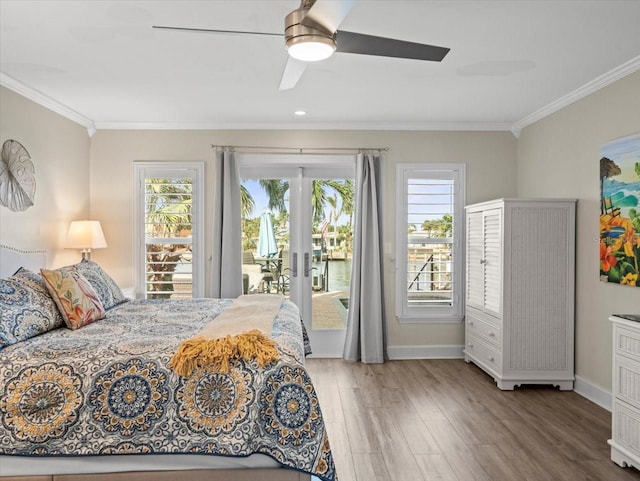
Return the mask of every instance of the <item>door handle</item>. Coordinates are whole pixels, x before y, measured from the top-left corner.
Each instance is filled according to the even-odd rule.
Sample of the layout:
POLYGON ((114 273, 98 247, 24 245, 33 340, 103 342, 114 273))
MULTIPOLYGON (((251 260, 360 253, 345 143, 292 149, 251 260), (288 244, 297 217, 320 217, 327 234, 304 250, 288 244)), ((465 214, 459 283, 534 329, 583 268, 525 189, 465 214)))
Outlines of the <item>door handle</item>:
POLYGON ((314 271, 312 270, 316 270, 318 269, 314 267, 310 267, 310 254, 307 252, 308 253, 304 253, 304 273, 305 277, 309 277, 310 272, 314 271))
POLYGON ((309 276, 310 268, 310 257, 308 252, 305 252, 304 255, 304 276, 307 277, 309 276))
POLYGON ((295 278, 296 278, 298 273, 298 268, 297 259, 298 255, 295 251, 292 255, 291 275, 291 276, 295 278))

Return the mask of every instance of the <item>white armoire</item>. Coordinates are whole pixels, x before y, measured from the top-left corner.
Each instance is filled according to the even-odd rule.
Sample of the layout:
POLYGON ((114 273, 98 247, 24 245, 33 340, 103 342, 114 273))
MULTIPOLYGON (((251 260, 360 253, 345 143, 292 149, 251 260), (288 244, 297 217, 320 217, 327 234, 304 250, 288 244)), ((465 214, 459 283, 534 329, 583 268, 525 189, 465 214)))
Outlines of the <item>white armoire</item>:
POLYGON ((500 389, 511 390, 522 384, 553 384, 564 390, 573 390, 574 372, 574 300, 575 278, 575 200, 555 199, 500 199, 466 206, 466 301, 464 358, 468 362, 473 362, 493 377, 500 389))

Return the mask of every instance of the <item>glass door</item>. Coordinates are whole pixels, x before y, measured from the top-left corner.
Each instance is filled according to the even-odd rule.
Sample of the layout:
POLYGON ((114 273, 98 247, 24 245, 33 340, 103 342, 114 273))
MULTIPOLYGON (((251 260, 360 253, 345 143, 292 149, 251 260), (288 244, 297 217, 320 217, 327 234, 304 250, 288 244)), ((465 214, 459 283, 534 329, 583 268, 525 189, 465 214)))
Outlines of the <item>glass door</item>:
POLYGON ((245 293, 281 293, 293 301, 300 309, 315 357, 340 357, 343 350, 349 301, 349 285, 351 272, 352 234, 351 222, 354 202, 353 181, 355 156, 312 156, 302 155, 281 157, 269 155, 238 155, 242 180, 243 270, 244 289, 245 293))

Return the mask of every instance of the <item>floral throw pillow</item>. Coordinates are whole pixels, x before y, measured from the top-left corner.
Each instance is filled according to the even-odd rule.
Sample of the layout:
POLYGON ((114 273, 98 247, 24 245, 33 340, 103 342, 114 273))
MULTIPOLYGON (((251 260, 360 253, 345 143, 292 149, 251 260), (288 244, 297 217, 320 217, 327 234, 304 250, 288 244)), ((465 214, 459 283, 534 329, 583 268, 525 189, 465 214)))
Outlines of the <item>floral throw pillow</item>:
POLYGON ((81 273, 74 269, 65 268, 63 269, 51 270, 41 269, 41 273, 49 291, 67 325, 72 331, 105 317, 105 310, 96 292, 88 281, 81 273))
POLYGON ((108 310, 115 306, 128 301, 114 280, 96 263, 92 261, 83 260, 83 261, 72 266, 69 266, 64 269, 74 268, 87 279, 96 292, 105 310, 108 310))
POLYGON ((0 350, 4 347, 30 338, 62 326, 64 322, 40 275, 25 269, 20 269, 17 273, 5 279, 0 279, 0 350))

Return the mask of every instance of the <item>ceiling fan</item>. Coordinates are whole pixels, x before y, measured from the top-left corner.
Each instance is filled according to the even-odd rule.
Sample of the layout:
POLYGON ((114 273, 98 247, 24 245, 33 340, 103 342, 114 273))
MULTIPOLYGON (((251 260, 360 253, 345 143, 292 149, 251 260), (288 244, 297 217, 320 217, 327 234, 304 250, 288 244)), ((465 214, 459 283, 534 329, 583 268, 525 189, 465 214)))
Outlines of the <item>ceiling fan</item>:
POLYGON ((279 90, 286 90, 294 87, 302 75, 308 62, 324 60, 335 52, 361 54, 441 62, 450 50, 449 48, 339 30, 338 28, 353 6, 356 0, 302 0, 299 8, 289 13, 285 18, 285 34, 277 33, 211 29, 153 25, 154 29, 174 30, 194 32, 225 33, 276 36, 284 36, 286 49, 289 55, 280 83, 279 90))

